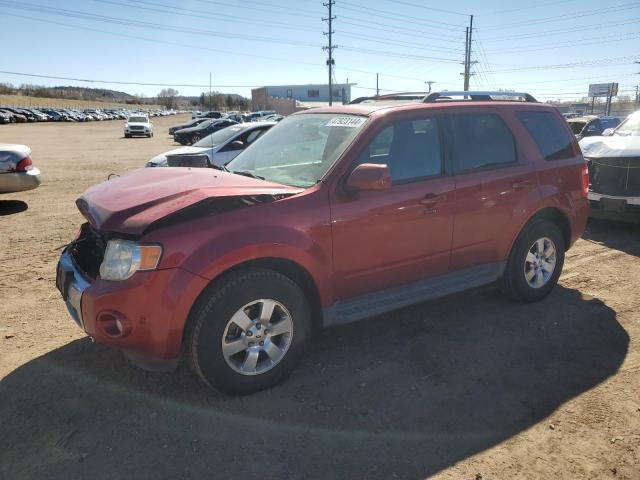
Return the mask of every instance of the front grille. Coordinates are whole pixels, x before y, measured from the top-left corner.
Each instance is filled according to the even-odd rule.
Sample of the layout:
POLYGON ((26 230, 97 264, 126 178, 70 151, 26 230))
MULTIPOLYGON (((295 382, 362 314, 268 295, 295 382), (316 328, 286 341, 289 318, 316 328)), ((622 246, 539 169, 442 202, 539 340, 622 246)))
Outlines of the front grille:
POLYGON ((168 166, 173 167, 209 167, 209 159, 207 155, 202 154, 198 155, 167 155, 167 162, 168 166))
POLYGON ((615 196, 640 196, 640 157, 612 157, 610 158, 591 158, 587 159, 591 186, 591 190, 596 193, 615 196))
POLYGON ((106 239, 95 229, 88 223, 82 224, 80 235, 69 247, 69 252, 72 257, 75 264, 83 273, 87 277, 91 279, 96 279, 99 273, 99 269, 103 259, 106 247, 106 239))
POLYGON ((143 126, 136 126, 134 125, 129 127, 131 131, 132 130, 144 130, 145 127, 143 126))

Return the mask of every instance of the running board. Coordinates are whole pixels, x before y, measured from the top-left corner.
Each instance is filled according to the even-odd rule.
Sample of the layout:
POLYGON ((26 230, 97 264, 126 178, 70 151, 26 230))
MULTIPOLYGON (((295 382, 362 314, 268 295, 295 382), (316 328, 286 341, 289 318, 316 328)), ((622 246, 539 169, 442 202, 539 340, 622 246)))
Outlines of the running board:
POLYGON ((325 327, 353 322, 365 318, 375 316, 407 306, 441 297, 484 285, 494 282, 502 276, 507 262, 503 261, 478 266, 442 275, 399 287, 367 294, 350 299, 338 301, 332 306, 324 310, 323 314, 325 327))

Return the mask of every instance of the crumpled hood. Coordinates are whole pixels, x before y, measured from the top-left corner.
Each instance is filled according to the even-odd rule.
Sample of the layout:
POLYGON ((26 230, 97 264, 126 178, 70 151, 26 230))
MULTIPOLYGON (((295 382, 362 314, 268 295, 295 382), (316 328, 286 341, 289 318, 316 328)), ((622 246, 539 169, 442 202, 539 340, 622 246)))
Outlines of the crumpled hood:
POLYGON ((580 140, 579 144, 583 153, 584 157, 591 158, 626 157, 633 157, 640 156, 640 136, 627 136, 614 135, 605 137, 586 137, 580 140))
POLYGON ((211 169, 167 168, 140 169, 89 188, 76 202, 81 214, 96 228, 105 232, 117 232, 129 235, 141 235, 150 224, 202 201, 215 198, 268 195, 291 195, 301 192, 301 188, 288 186, 211 169))

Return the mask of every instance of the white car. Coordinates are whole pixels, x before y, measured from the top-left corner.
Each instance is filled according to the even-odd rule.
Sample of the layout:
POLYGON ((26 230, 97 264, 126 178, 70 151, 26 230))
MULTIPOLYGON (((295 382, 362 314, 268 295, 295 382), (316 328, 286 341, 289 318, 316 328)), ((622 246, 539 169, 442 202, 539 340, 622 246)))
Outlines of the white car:
POLYGON ((150 121, 148 116, 142 115, 132 115, 127 118, 124 128, 124 134, 125 138, 130 138, 135 135, 140 135, 148 137, 153 137, 153 123, 150 121))
POLYGON ((605 131, 606 136, 584 137, 579 143, 588 166, 590 179, 588 197, 590 201, 590 213, 592 217, 636 223, 640 223, 640 110, 628 116, 626 120, 613 130, 605 131))
POLYGON ((277 123, 274 122, 250 122, 252 123, 235 124, 217 131, 203 138, 191 146, 182 147, 156 156, 146 163, 146 167, 178 166, 185 167, 208 167, 215 166, 220 167, 227 164, 249 145, 277 123))
POLYGON ((31 158, 31 150, 28 146, 15 144, 0 144, 0 193, 10 193, 24 191, 37 188, 41 184, 40 172, 37 168, 33 166, 31 158))

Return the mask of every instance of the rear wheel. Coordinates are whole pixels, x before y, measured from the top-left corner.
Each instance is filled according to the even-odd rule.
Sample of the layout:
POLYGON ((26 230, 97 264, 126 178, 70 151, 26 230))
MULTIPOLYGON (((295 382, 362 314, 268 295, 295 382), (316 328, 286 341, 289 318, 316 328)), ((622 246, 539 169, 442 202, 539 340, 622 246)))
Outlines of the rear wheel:
POLYGON ((540 300, 548 295, 557 283, 563 267, 565 248, 564 238, 558 226, 549 220, 541 219, 528 224, 519 235, 511 251, 501 283, 501 288, 506 295, 515 300, 525 302, 531 302, 540 300))
POLYGON ((231 275, 222 284, 205 293, 194 308, 186 336, 186 341, 189 361, 194 371, 211 387, 232 395, 244 395, 274 386, 288 376, 297 364, 308 343, 311 333, 311 312, 307 301, 300 287, 287 277, 275 271, 257 269, 242 271, 231 275))
POLYGON ((190 143, 193 144, 199 141, 200 139, 200 138, 199 134, 194 134, 191 136, 190 143))

